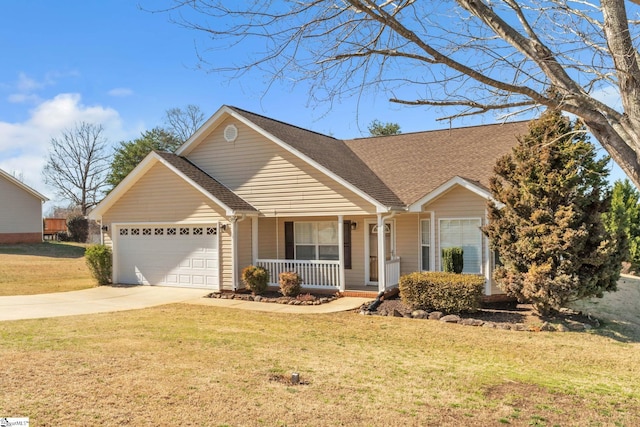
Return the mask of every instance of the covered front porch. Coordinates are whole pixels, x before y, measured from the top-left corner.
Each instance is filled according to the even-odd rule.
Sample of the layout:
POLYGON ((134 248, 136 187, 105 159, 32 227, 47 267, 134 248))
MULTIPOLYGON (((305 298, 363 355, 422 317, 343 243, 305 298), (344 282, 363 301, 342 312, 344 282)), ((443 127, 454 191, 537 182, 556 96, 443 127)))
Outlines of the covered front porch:
MULTIPOLYGON (((392 246, 393 225, 389 220, 394 215, 379 215, 357 216, 359 217, 342 215, 330 216, 267 218, 251 217, 251 264, 265 268, 269 274, 269 285, 277 287, 280 273, 293 271, 298 273, 302 279, 304 289, 330 293, 337 292, 368 292, 377 293, 398 285, 401 272, 401 260, 392 246)), ((239 271, 248 264, 239 261, 236 281, 239 285, 239 271)), ((239 229, 239 224, 232 223, 232 229, 239 229)))

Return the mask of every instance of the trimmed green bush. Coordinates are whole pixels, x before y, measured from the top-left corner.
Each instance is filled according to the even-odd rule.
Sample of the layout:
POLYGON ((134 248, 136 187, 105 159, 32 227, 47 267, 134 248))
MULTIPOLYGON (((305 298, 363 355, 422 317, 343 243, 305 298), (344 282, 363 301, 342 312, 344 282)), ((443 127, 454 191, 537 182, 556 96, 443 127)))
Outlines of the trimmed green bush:
POLYGON ((112 276, 112 252, 110 248, 104 245, 92 245, 85 250, 85 260, 93 276, 97 281, 99 285, 105 285, 111 282, 112 276))
POLYGON ((254 294, 259 295, 265 292, 268 286, 269 275, 267 270, 262 267, 250 265, 242 270, 241 277, 242 281, 248 289, 252 291, 254 294))
POLYGON ((280 292, 285 296, 289 296, 294 297, 300 294, 301 290, 301 286, 302 280, 298 273, 294 272, 282 272, 279 276, 279 280, 280 292))
POLYGON ((459 247, 443 248, 442 251, 442 261, 443 271, 452 273, 461 274, 463 270, 464 263, 463 256, 463 248, 459 247))
POLYGON ((480 306, 480 300, 483 294, 485 278, 481 276, 468 274, 458 274, 443 272, 418 272, 401 276, 399 283, 400 296, 403 302, 414 309, 419 309, 449 313, 472 312, 477 310, 480 306))

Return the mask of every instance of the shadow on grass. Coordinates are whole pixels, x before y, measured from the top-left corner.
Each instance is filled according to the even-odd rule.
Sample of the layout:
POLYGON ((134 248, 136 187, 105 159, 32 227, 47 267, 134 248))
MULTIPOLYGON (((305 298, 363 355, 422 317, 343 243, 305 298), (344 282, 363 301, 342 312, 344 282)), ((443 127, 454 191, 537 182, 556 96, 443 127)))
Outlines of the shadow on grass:
POLYGON ((43 243, 20 244, 4 244, 0 245, 0 254, 46 257, 55 258, 82 258, 85 253, 86 245, 76 243, 48 242, 41 242, 43 243))

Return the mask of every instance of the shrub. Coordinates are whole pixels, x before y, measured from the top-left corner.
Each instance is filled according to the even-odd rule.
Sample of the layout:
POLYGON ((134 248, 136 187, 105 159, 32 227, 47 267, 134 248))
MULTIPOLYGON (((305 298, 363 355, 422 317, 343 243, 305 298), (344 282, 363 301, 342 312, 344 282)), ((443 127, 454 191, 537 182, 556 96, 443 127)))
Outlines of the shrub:
POLYGON ((82 243, 85 243, 87 240, 89 232, 89 227, 88 220, 84 216, 80 215, 69 217, 67 221, 67 226, 70 236, 71 241, 82 243))
POLYGON ((479 308, 485 282, 485 278, 477 275, 448 273, 444 272, 419 272, 401 276, 399 283, 400 294, 402 301, 414 309, 433 310, 449 313, 472 312, 479 308))
POLYGON ((269 276, 268 271, 262 267, 250 265, 242 270, 241 277, 242 281, 248 289, 252 291, 254 294, 259 295, 265 292, 267 288, 268 284, 269 276))
POLYGON ((279 276, 279 280, 280 292, 285 296, 297 296, 301 291, 301 286, 302 280, 298 273, 294 272, 282 272, 279 276))
POLYGON ((71 239, 68 232, 64 231, 61 231, 57 232, 55 237, 57 241, 64 242, 72 241, 71 240, 71 239))
POLYGON ((97 281, 99 285, 104 285, 111 282, 112 272, 112 252, 110 248, 104 245, 91 245, 85 252, 85 258, 88 266, 93 276, 97 281))
POLYGON ((463 249, 460 247, 442 248, 442 260, 443 270, 446 272, 461 274, 463 270, 464 263, 463 258, 463 249))

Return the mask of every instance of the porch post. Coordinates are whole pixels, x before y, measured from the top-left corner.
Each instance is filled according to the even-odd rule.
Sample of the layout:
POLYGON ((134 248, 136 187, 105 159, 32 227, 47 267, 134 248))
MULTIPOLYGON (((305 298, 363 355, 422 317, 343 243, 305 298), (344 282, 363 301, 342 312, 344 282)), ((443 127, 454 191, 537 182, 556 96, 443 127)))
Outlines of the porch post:
POLYGON ((234 291, 238 290, 238 274, 237 270, 238 266, 238 238, 237 233, 238 229, 237 224, 237 216, 229 216, 231 236, 232 256, 232 266, 231 273, 232 279, 232 286, 234 291))
POLYGON ((252 241, 252 265, 256 265, 259 255, 258 247, 259 243, 258 234, 258 217, 254 215, 251 219, 252 241))
POLYGON ((385 223, 384 218, 381 213, 377 213, 377 223, 378 255, 378 278, 379 292, 385 291, 386 287, 386 263, 385 230, 385 223))
POLYGON ((339 254, 338 252, 339 260, 339 289, 342 293, 345 289, 345 273, 344 250, 344 226, 343 215, 338 215, 338 246, 339 254))

